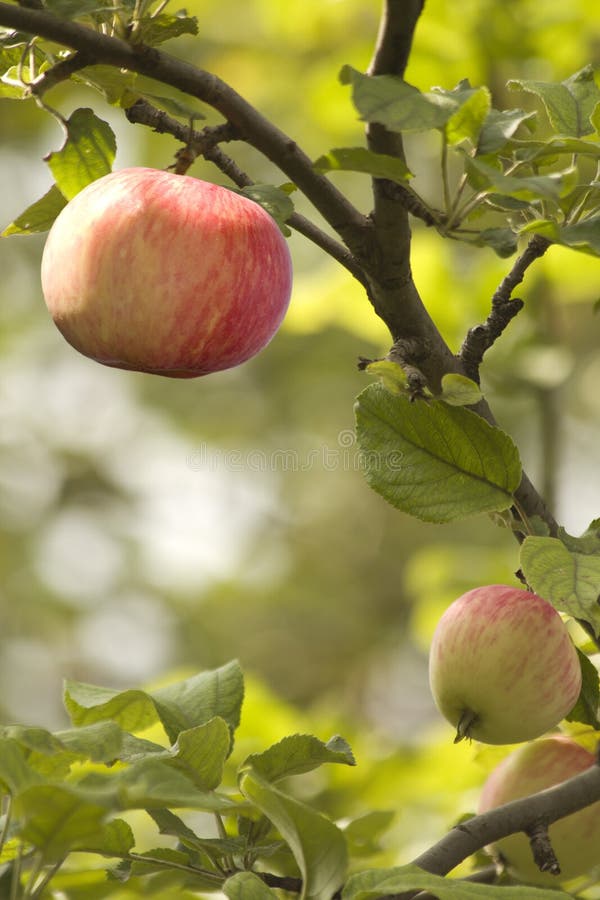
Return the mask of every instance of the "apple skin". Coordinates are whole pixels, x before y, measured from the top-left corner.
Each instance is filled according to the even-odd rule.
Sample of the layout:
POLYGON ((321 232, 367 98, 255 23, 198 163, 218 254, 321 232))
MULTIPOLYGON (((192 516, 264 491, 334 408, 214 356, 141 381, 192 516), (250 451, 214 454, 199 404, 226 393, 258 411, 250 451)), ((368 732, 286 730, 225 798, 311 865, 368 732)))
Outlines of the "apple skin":
MULTIPOLYGON (((479 801, 478 812, 483 813, 496 807, 556 785, 596 764, 594 755, 566 736, 556 735, 536 741, 515 750, 495 768, 484 785, 479 801)), ((600 862, 600 801, 549 826, 549 836, 561 869, 561 874, 557 876, 540 872, 533 859, 528 838, 522 833, 512 835, 497 842, 494 846, 505 858, 510 869, 519 879, 542 885, 554 885, 584 874, 600 862)))
POLYGON ((438 709, 457 729, 457 741, 465 737, 492 744, 518 743, 538 737, 556 726, 571 710, 577 701, 581 687, 581 669, 575 648, 559 615, 549 603, 533 593, 509 586, 491 585, 476 588, 459 597, 442 615, 432 639, 429 664, 430 687, 438 709))
POLYGON ((276 332, 287 310, 292 286, 292 266, 287 244, 275 222, 260 205, 227 189, 190 177, 138 166, 109 174, 88 185, 67 204, 55 221, 46 240, 41 269, 42 290, 51 316, 67 341, 83 354, 105 365, 180 378, 194 377, 240 365, 263 349, 276 332))

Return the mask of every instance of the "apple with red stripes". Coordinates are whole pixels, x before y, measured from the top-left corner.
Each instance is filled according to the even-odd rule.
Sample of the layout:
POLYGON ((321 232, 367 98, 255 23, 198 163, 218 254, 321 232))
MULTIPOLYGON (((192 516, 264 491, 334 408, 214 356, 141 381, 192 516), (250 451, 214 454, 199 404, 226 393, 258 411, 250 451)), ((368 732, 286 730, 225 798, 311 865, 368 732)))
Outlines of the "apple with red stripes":
POLYGON ((53 224, 44 249, 41 272, 43 294, 52 317, 67 341, 83 354, 109 366, 179 378, 191 378, 237 366, 260 352, 277 332, 288 307, 292 284, 292 265, 287 243, 273 218, 257 203, 228 189, 192 177, 137 166, 111 173, 89 184, 64 207, 53 224))

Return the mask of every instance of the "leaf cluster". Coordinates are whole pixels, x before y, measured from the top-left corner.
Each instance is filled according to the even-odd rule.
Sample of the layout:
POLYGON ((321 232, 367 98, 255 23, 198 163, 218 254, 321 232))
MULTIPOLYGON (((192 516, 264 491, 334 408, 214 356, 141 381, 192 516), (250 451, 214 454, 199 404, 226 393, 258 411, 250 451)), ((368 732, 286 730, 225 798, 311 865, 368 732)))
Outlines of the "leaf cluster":
POLYGON ((493 248, 499 256, 509 256, 516 251, 518 236, 532 233, 592 255, 600 256, 600 221, 596 212, 600 198, 598 167, 600 159, 600 74, 590 65, 559 83, 511 80, 509 88, 532 93, 540 100, 547 115, 548 127, 541 128, 536 113, 517 108, 494 109, 488 87, 474 87, 465 79, 452 90, 436 87, 425 93, 394 75, 369 76, 345 65, 340 75, 341 82, 351 86, 353 102, 362 120, 401 134, 437 132, 440 138, 439 206, 431 206, 411 184, 414 174, 403 159, 360 148, 337 148, 320 157, 315 165, 322 172, 345 170, 365 173, 400 185, 405 193, 407 208, 436 228, 443 236, 493 248))

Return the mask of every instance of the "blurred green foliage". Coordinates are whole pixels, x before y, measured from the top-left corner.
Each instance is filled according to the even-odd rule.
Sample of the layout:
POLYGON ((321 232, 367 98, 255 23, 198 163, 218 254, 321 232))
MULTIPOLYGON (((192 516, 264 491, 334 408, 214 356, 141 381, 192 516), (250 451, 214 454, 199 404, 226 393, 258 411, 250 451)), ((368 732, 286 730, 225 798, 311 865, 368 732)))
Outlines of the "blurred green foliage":
MULTIPOLYGON (((368 379, 356 369, 357 357, 386 353, 389 339, 357 283, 297 235, 291 239, 296 274, 292 306, 283 328, 263 354, 239 369, 187 383, 106 369, 75 355, 48 320, 39 289, 40 237, 12 238, 0 241, 0 671, 2 719, 53 725, 61 722, 60 677, 123 686, 162 677, 171 670, 209 668, 236 656, 253 679, 239 741, 247 752, 294 730, 342 731, 355 748, 360 767, 308 778, 305 789, 336 817, 401 806, 382 865, 418 852, 475 803, 475 789, 497 753, 488 749, 474 768, 472 748, 453 746, 429 699, 426 674, 428 640, 442 610, 463 591, 485 582, 516 582, 517 547, 510 535, 482 517, 451 528, 418 523, 386 505, 364 482, 353 437, 353 401, 368 379)), ((600 291, 599 261, 554 248, 526 277, 526 308, 485 361, 484 388, 501 422, 517 441, 526 467, 571 531, 578 533, 596 513, 598 417, 598 321, 592 309, 600 291)), ((344 64, 365 69, 375 40, 380 3, 375 0, 309 0, 291 5, 274 0, 192 0, 187 11, 199 18, 199 37, 183 36, 167 49, 221 75, 317 158, 331 147, 360 144, 363 129, 336 74, 344 64)), ((507 79, 559 79, 600 58, 600 30, 595 1, 470 0, 459 7, 444 0, 428 0, 406 78, 421 88, 452 87, 462 78, 491 86, 496 104, 536 108, 532 96, 507 94, 507 79)), ((511 264, 490 252, 453 244, 416 225, 413 260, 414 276, 433 317, 454 349, 458 349, 467 329, 487 316, 491 296, 511 264)), ((0 188, 5 224, 45 191, 52 181, 41 157, 62 144, 55 122, 33 105, 2 99, 0 188)), ((172 139, 126 123, 124 116, 84 89, 60 86, 47 99, 66 116, 80 105, 90 105, 118 134, 117 165, 170 166, 177 147, 172 139)), ((420 190, 435 202, 437 145, 416 135, 407 141, 408 160, 420 190)), ((335 172, 331 177, 367 212, 370 188, 367 177, 335 172)), ((281 180, 252 150, 235 146, 235 157, 256 181, 281 180)), ((191 174, 223 183, 224 177, 206 162, 196 162, 191 174)))

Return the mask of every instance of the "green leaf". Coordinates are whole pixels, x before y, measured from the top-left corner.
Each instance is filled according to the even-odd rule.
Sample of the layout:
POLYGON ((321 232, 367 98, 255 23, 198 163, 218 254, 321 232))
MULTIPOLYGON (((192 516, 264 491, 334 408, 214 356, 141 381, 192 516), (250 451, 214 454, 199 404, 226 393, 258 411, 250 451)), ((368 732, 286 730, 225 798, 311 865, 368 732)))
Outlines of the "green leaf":
POLYGON ((173 15, 161 12, 158 16, 141 18, 140 28, 137 34, 142 42, 151 46, 155 46, 167 40, 186 34, 198 35, 198 23, 196 18, 180 14, 173 15))
POLYGON ((217 787, 222 779, 224 763, 228 755, 230 746, 230 732, 227 724, 222 718, 216 717, 205 724, 180 732, 171 752, 173 761, 200 790, 211 790, 217 787))
POLYGON ((61 786, 41 785, 28 787, 14 798, 14 815, 19 824, 19 834, 23 839, 42 851, 45 861, 61 859, 69 851, 83 847, 88 843, 97 840, 109 811, 105 806, 89 801, 78 791, 61 786))
POLYGON ((594 71, 592 66, 587 66, 560 83, 551 83, 528 80, 516 79, 508 82, 509 87, 523 90, 537 95, 543 103, 552 126, 556 132, 563 135, 580 137, 592 133, 594 129, 591 123, 591 117, 600 99, 600 91, 594 79, 594 71))
POLYGON ((369 363, 365 366, 365 370, 368 374, 379 378, 380 382, 386 390, 393 394, 401 394, 406 392, 408 387, 408 380, 403 368, 397 363, 392 360, 384 359, 380 359, 369 363))
POLYGON ((423 93, 397 76, 366 76, 346 64, 340 72, 340 81, 344 84, 351 84, 353 102, 363 120, 382 124, 393 131, 424 131, 436 128, 442 128, 460 105, 459 101, 447 93, 423 93))
POLYGON ((330 900, 333 894, 343 883, 347 867, 347 850, 343 835, 339 828, 321 814, 295 799, 290 797, 264 779, 255 770, 246 770, 240 780, 240 789, 243 795, 259 809, 275 826, 292 851, 302 877, 303 887, 301 898, 314 898, 318 900, 330 900))
POLYGON ((201 852, 210 857, 213 861, 221 861, 224 857, 243 853, 247 848, 247 844, 244 838, 234 838, 212 839, 201 838, 178 817, 169 810, 165 809, 156 809, 147 811, 159 828, 160 833, 176 837, 180 843, 187 847, 201 852))
POLYGON ((205 119, 204 107, 200 101, 176 89, 155 81, 149 78, 139 76, 136 80, 136 93, 143 98, 163 109, 171 115, 191 121, 205 119))
POLYGON ((495 154, 504 147, 522 124, 532 124, 535 119, 536 114, 532 112, 527 113, 520 109, 505 110, 501 111, 494 109, 490 109, 481 129, 477 146, 477 155, 495 154))
POLYGON ((325 763, 339 763, 352 766, 356 764, 350 748, 343 738, 338 736, 332 739, 326 744, 314 736, 305 734, 298 734, 286 737, 262 753, 249 756, 241 769, 250 767, 264 778, 272 782, 288 776, 306 773, 325 763))
POLYGON ((582 686, 580 695, 574 708, 566 718, 569 721, 587 724, 596 730, 600 730, 600 720, 598 716, 600 701, 600 685, 598 671, 589 658, 577 648, 576 648, 582 671, 582 686))
POLYGON ((600 606, 598 600, 600 596, 600 554, 579 553, 568 549, 562 541, 557 538, 528 536, 521 546, 520 563, 527 582, 535 592, 546 599, 558 610, 589 622, 593 627, 596 633, 600 633, 600 606))
POLYGON ((397 894, 412 891, 427 891, 435 895, 438 900, 492 900, 496 897, 500 900, 558 900, 571 896, 555 888, 547 890, 526 885, 518 886, 494 886, 452 879, 430 874, 412 864, 396 868, 369 870, 350 876, 342 892, 342 900, 375 900, 381 896, 397 894))
POLYGON ((59 732, 57 736, 65 747, 73 754, 95 762, 111 764, 116 761, 126 761, 138 758, 143 755, 165 753, 164 747, 156 743, 138 738, 125 731, 115 722, 108 720, 77 728, 59 732))
POLYGON ((397 814, 392 810, 374 810, 352 820, 343 828, 344 833, 349 849, 351 857, 370 855, 381 851, 380 837, 388 831, 397 814))
POLYGON ((225 881, 222 888, 223 893, 231 900, 278 900, 278 894, 266 885, 264 881, 256 874, 249 871, 237 873, 225 881))
POLYGON ((135 73, 128 70, 117 69, 111 66, 101 64, 86 67, 73 75, 73 80, 86 85, 100 92, 108 103, 123 108, 128 108, 139 99, 140 93, 136 88, 138 77, 135 73))
POLYGON ((232 733, 239 724, 243 694, 243 677, 238 663, 233 661, 217 669, 200 673, 190 678, 151 692, 136 690, 117 691, 83 683, 66 682, 63 701, 74 725, 86 725, 107 720, 116 721, 125 731, 132 732, 146 729, 159 719, 171 742, 175 742, 182 731, 204 724, 216 716, 224 720, 232 733))
POLYGON ((500 258, 506 258, 512 255, 516 252, 518 245, 518 238, 514 231, 509 227, 501 227, 497 228, 486 228, 479 233, 477 244, 491 247, 500 258))
POLYGON ((475 404, 482 399, 482 394, 478 385, 472 380, 462 375, 455 373, 448 373, 443 376, 441 381, 442 391, 440 399, 453 406, 466 406, 475 404))
POLYGON ((6 791, 13 796, 32 785, 36 785, 42 780, 40 774, 29 765, 27 758, 27 753, 20 744, 13 738, 5 737, 0 739, 0 784, 4 785, 6 791))
POLYGON ((82 787, 107 803, 114 804, 120 809, 159 809, 164 807, 196 809, 209 812, 230 811, 239 808, 236 802, 216 792, 199 790, 191 780, 179 770, 170 765, 168 761, 147 758, 131 764, 121 771, 109 777, 90 777, 81 782, 82 787))
POLYGON ((88 836, 83 843, 79 844, 78 849, 84 852, 98 853, 105 856, 123 857, 130 852, 135 845, 135 839, 130 825, 122 819, 114 819, 101 826, 97 834, 88 836))
POLYGON ((564 154, 584 156, 593 159, 600 159, 600 145, 595 142, 572 137, 552 137, 545 141, 514 141, 512 147, 517 159, 540 163, 553 160, 564 154))
POLYGON ((512 504, 512 495, 520 483, 521 467, 517 450, 509 436, 464 407, 452 407, 439 400, 412 402, 404 396, 394 396, 378 385, 371 385, 359 395, 356 406, 357 436, 366 478, 371 487, 397 508, 424 521, 448 522, 477 513, 506 509, 512 504))
POLYGON ((385 179, 398 183, 403 184, 413 176, 403 160, 393 156, 374 152, 362 147, 348 148, 333 149, 316 160, 313 167, 318 171, 322 172, 339 171, 350 171, 368 174, 374 177, 385 179))
POLYGON ((490 111, 491 103, 491 97, 489 89, 485 86, 473 91, 446 123, 445 128, 445 136, 449 145, 456 145, 467 139, 476 145, 484 123, 490 111))
POLYGON ((48 231, 61 210, 66 206, 67 201, 56 185, 53 185, 45 195, 29 207, 10 224, 4 230, 0 236, 8 236, 14 234, 30 234, 48 231))
POLYGON ((98 118, 91 109, 78 109, 72 114, 67 123, 67 138, 62 148, 47 155, 46 161, 56 181, 57 186, 66 199, 70 200, 85 186, 111 171, 116 152, 116 138, 109 124, 98 118))
POLYGON ((247 197, 262 206, 276 222, 284 235, 288 236, 292 233, 285 224, 294 211, 294 205, 287 192, 280 188, 273 185, 256 183, 237 191, 242 195, 247 197))
POLYGON ((541 234, 554 242, 594 256, 600 256, 600 213, 596 213, 572 225, 563 226, 551 221, 538 220, 530 224, 528 228, 523 230, 533 231, 541 234))
POLYGON ((536 200, 540 198, 557 199, 560 194, 565 173, 552 173, 548 175, 523 176, 505 175, 500 169, 483 159, 465 157, 465 165, 470 183, 478 190, 487 190, 518 199, 531 200, 536 200))

